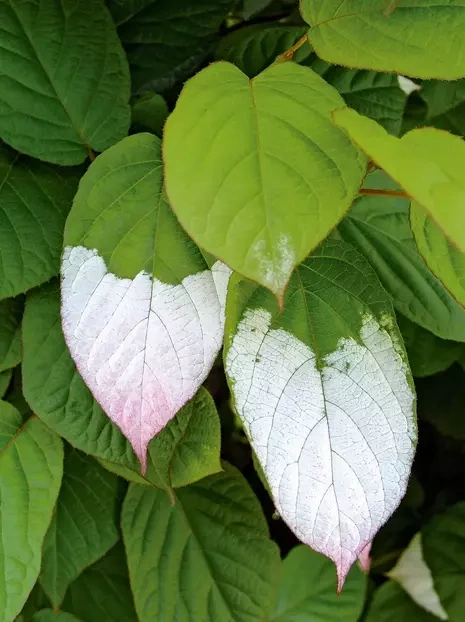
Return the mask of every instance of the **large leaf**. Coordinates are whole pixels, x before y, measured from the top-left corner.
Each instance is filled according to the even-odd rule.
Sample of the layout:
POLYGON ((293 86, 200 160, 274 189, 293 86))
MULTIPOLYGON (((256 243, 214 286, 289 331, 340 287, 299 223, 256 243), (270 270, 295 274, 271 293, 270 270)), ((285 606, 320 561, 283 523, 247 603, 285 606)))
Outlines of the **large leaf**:
POLYGON ((176 81, 184 79, 198 67, 209 51, 221 24, 234 4, 232 0, 152 0, 110 0, 108 4, 111 12, 118 26, 118 32, 127 53, 130 64, 133 89, 137 91, 147 87, 157 91, 162 91, 171 87, 176 81))
POLYGON ((83 622, 139 622, 134 607, 129 581, 124 549, 122 544, 117 544, 104 558, 83 572, 77 580, 71 584, 66 594, 62 609, 75 615, 83 622))
POLYGON ((271 622, 342 622, 357 622, 363 609, 366 585, 366 578, 360 567, 354 565, 349 574, 342 593, 338 596, 334 591, 335 575, 334 567, 329 560, 307 547, 299 546, 289 552, 284 562, 284 574, 275 607, 270 619, 271 622))
POLYGON ((0 247, 2 251, 0 266, 0 298, 14 296, 40 284, 48 280, 59 272, 59 264, 65 220, 70 208, 77 186, 78 176, 75 170, 68 171, 47 165, 15 153, 5 145, 0 145, 0 247))
POLYGON ((195 393, 206 378, 222 344, 224 321, 224 304, 230 270, 218 261, 210 269, 206 259, 181 228, 164 197, 160 140, 151 134, 138 134, 127 138, 98 157, 83 177, 65 228, 62 268, 62 315, 65 338, 81 375, 106 413, 120 428, 131 443, 144 469, 148 443, 195 393))
POLYGON ((72 450, 66 457, 64 464, 64 475, 55 513, 44 543, 40 582, 55 608, 60 606, 68 586, 80 575, 82 571, 103 556, 118 541, 117 516, 117 503, 119 490, 117 477, 103 469, 93 458, 72 450))
POLYGON ((109 461, 101 462, 105 467, 123 477, 140 484, 151 485, 173 494, 172 489, 189 484, 221 470, 220 459, 220 446, 221 442, 220 421, 212 398, 206 389, 201 388, 193 399, 187 403, 159 434, 149 444, 147 472, 142 476, 139 469, 121 466, 109 461))
POLYGON ((0 300, 0 372, 10 369, 18 364, 21 360, 22 354, 21 331, 21 326, 24 304, 24 297, 18 297, 4 300, 0 300))
POLYGON ((266 287, 281 298, 293 270, 339 221, 350 206, 363 178, 366 161, 341 132, 333 130, 329 114, 342 100, 339 94, 310 69, 290 62, 277 63, 252 80, 231 64, 220 62, 209 66, 188 82, 165 126, 164 139, 164 155, 167 191, 173 207, 181 223, 200 246, 223 260, 234 270, 266 287))
POLYGON ((440 619, 426 611, 416 604, 396 582, 392 581, 388 581, 376 590, 373 598, 370 604, 366 618, 364 618, 365 622, 436 622, 440 619))
POLYGON ((94 0, 90 3, 71 0, 28 0, 0 0, 0 21, 2 28, 0 75, 0 137, 19 151, 46 161, 69 165, 84 161, 90 149, 102 151, 123 137, 127 132, 129 125, 129 75, 127 63, 113 23, 102 0, 94 0))
POLYGON ((320 246, 296 271, 289 286, 282 314, 270 293, 237 279, 231 282, 228 296, 225 365, 236 407, 266 475, 279 513, 300 540, 335 561, 341 588, 350 567, 398 505, 406 489, 416 441, 416 429, 413 384, 391 303, 368 263, 348 244, 332 241, 320 246))
POLYGON ((3 570, 0 576, 0 621, 11 622, 20 611, 34 585, 40 570, 42 546, 45 534, 51 520, 61 481, 63 466, 63 450, 61 440, 36 417, 31 417, 2 448, 0 455, 0 491, 1 495, 0 518, 2 538, 2 546, 0 552, 0 564, 3 570))
MULTIPOLYGON (((432 274, 419 254, 409 224, 409 200, 395 197, 365 196, 359 198, 339 227, 342 236, 364 254, 376 271, 383 285, 391 296, 396 309, 409 319, 443 339, 465 341, 465 311, 446 290, 438 279, 432 274)), ((396 190, 397 186, 380 171, 368 176, 366 185, 370 188, 396 190)))
POLYGON ((465 80, 449 81, 434 81, 423 82, 420 93, 420 97, 426 102, 427 106, 426 124, 463 136, 465 135, 465 80))
POLYGON ((274 599, 274 590, 279 577, 280 563, 277 547, 268 537, 267 526, 257 499, 239 472, 226 464, 224 473, 211 476, 197 483, 177 491, 176 504, 172 504, 167 496, 157 490, 131 484, 123 507, 122 526, 135 602, 140 622, 200 621, 205 622, 253 622, 266 618, 274 599))
POLYGON ((328 62, 351 67, 393 72, 425 78, 441 78, 451 80, 465 76, 465 44, 462 34, 465 27, 465 0, 301 0, 302 17, 311 27, 308 36, 318 55, 328 62))
POLYGON ((353 140, 357 144, 407 192, 409 196, 420 204, 428 213, 459 252, 465 253, 465 181, 463 175, 463 167, 465 163, 465 141, 449 133, 432 128, 422 128, 410 131, 399 139, 391 136, 374 121, 360 115, 347 107, 336 111, 332 114, 336 124, 347 132, 353 140))

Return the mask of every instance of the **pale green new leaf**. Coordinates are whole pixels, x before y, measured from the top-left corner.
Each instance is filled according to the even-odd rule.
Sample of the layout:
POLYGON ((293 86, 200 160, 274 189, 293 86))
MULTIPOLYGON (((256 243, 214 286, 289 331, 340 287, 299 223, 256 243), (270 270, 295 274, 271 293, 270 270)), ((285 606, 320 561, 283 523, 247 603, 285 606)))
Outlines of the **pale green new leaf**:
POLYGON ((376 590, 365 618, 365 622, 439 622, 439 618, 426 611, 416 604, 400 586, 394 581, 388 581, 376 590))
POLYGON ((336 579, 334 566, 328 559, 304 546, 298 546, 291 550, 284 561, 283 578, 270 622, 342 622, 357 622, 363 608, 366 586, 366 577, 358 565, 351 569, 341 594, 337 595, 334 590, 334 586, 336 579))
POLYGON ((48 165, 18 154, 5 145, 0 145, 0 247, 1 251, 0 272, 0 298, 15 296, 48 280, 59 273, 59 261, 62 248, 64 224, 77 188, 79 178, 78 171, 61 169, 48 165))
POLYGON ((3 26, 0 47, 0 137, 17 150, 40 159, 64 165, 78 164, 86 159, 89 150, 102 151, 126 135, 129 125, 129 74, 127 62, 113 23, 103 1, 79 2, 72 0, 28 0, 0 0, 0 22, 3 26))
POLYGON ((0 455, 0 486, 1 497, 0 520, 3 544, 0 553, 0 564, 3 569, 0 579, 0 621, 11 622, 21 610, 36 580, 40 570, 42 546, 45 534, 51 520, 54 507, 60 487, 63 469, 63 449, 61 440, 36 417, 31 417, 2 448, 0 455))
POLYGON ((352 67, 392 72, 424 78, 456 79, 465 76, 465 42, 463 36, 465 25, 465 0, 402 0, 397 2, 393 0, 301 0, 301 12, 304 20, 311 26, 308 37, 318 56, 330 63, 352 67))
POLYGON ((53 519, 46 536, 43 549, 43 557, 40 582, 55 609, 60 606, 68 587, 81 573, 86 568, 103 556, 119 539, 117 520, 118 479, 99 465, 95 459, 72 449, 65 458, 63 481, 53 519))
POLYGON ((122 527, 134 597, 140 622, 188 622, 200 620, 204 622, 253 622, 266 619, 274 601, 275 591, 280 574, 280 560, 276 545, 269 539, 267 525, 257 499, 240 473, 232 467, 225 465, 225 471, 177 491, 174 506, 161 491, 131 484, 123 506, 122 527))
MULTIPOLYGON (((388 291, 397 310, 410 320, 442 339, 465 342, 465 314, 464 310, 430 271, 419 253, 413 237, 409 223, 409 203, 408 199, 394 197, 364 196, 357 199, 353 207, 339 226, 339 231, 343 238, 362 252, 375 270, 384 287, 388 291)), ((372 188, 398 190, 397 186, 383 173, 378 171, 367 177, 365 187, 372 188)))
POLYGON ((4 300, 0 300, 0 372, 14 368, 21 360, 22 354, 21 331, 21 324, 24 306, 24 297, 21 296, 16 298, 9 298, 4 300))
POLYGON ((164 151, 166 186, 171 204, 183 227, 200 246, 222 260, 234 270, 268 288, 281 298, 294 268, 324 239, 349 208, 365 174, 366 160, 350 143, 345 135, 332 126, 329 113, 342 102, 340 95, 312 70, 290 62, 279 63, 264 71, 251 81, 239 69, 228 63, 218 62, 203 70, 188 82, 165 126, 164 151))

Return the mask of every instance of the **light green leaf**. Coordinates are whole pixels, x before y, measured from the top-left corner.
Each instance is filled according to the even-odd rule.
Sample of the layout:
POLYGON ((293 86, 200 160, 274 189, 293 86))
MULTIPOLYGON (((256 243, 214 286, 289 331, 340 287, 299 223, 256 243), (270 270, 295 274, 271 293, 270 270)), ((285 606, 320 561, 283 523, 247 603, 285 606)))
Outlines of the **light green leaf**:
POLYGON ((224 261, 234 270, 268 288, 281 298, 294 268, 324 239, 349 208, 365 173, 366 160, 339 131, 334 131, 329 118, 330 113, 343 99, 312 70, 290 62, 275 64, 252 80, 231 64, 220 62, 209 66, 188 82, 165 126, 164 149, 166 187, 173 208, 185 229, 200 246, 224 261))
POLYGON ((235 468, 225 465, 225 471, 177 491, 175 505, 171 504, 167 496, 157 490, 131 484, 123 506, 122 527, 134 597, 140 622, 200 621, 205 622, 251 622, 266 619, 275 597, 275 589, 280 573, 280 562, 277 547, 268 537, 267 526, 258 501, 246 481, 235 468))
POLYGON ((117 544, 104 558, 83 572, 77 580, 71 584, 66 594, 62 609, 71 613, 84 622, 139 622, 134 607, 129 581, 124 549, 122 544, 117 544))
POLYGON ((164 196, 160 139, 150 134, 139 134, 128 137, 98 157, 83 177, 65 228, 61 287, 63 328, 68 347, 84 380, 104 410, 131 442, 144 470, 148 443, 195 394, 208 375, 222 344, 224 325, 224 306, 230 270, 218 261, 210 267, 207 259, 183 231, 164 196))
POLYGON ((430 269, 460 304, 465 308, 465 253, 458 251, 448 240, 441 230, 427 214, 423 208, 413 201, 410 210, 410 222, 417 246, 430 269))
POLYGON ((310 26, 309 39, 317 54, 327 62, 350 67, 392 72, 424 78, 456 79, 465 76, 465 44, 462 34, 465 24, 465 0, 400 0, 302 0, 301 11, 303 18, 310 26))
POLYGON ((404 342, 413 376, 418 377, 423 377, 433 375, 449 368, 459 357, 464 348, 463 343, 440 339, 430 332, 409 320, 401 315, 397 315, 397 320, 404 342))
MULTIPOLYGON (((418 252, 409 224, 409 203, 408 199, 373 196, 363 196, 357 200, 349 213, 339 226, 339 231, 343 238, 364 254, 376 272, 383 285, 390 295, 397 310, 413 322, 443 339, 458 341, 465 341, 465 311, 447 291, 442 284, 430 271, 418 252)), ((368 176, 365 186, 369 188, 396 190, 397 186, 383 172, 377 172, 368 176)))
POLYGON ((222 23, 234 4, 233 0, 175 0, 109 0, 109 8, 118 26, 118 32, 127 54, 131 68, 132 88, 137 92, 146 88, 160 92, 166 90, 193 72, 202 62, 209 51, 222 23))
POLYGON ((0 372, 0 398, 4 397, 4 396, 7 391, 11 381, 12 375, 12 370, 10 369, 3 372, 0 372))
POLYGON ((353 567, 348 576, 342 593, 338 596, 333 589, 336 579, 334 567, 328 559, 304 546, 298 546, 289 553, 284 562, 284 575, 280 588, 276 605, 270 619, 271 622, 342 622, 357 622, 363 609, 366 585, 366 577, 358 565, 353 567))
POLYGON ((94 0, 90 3, 71 0, 48 0, 45 4, 40 0, 0 0, 0 21, 2 28, 0 87, 0 137, 17 150, 40 159, 64 165, 78 164, 86 159, 89 150, 102 151, 126 135, 129 125, 129 75, 127 62, 113 23, 102 0, 94 0))
POLYGON ((21 324, 24 306, 24 297, 21 296, 16 298, 9 298, 4 300, 0 300, 0 372, 13 368, 20 363, 22 356, 21 329, 21 324))
POLYGON ((14 406, 7 402, 0 400, 0 453, 15 436, 22 425, 23 421, 20 413, 14 406))
POLYGON ((423 82, 419 96, 427 103, 427 113, 424 125, 430 125, 450 132, 462 136, 465 134, 465 80, 449 81, 443 81, 436 80, 423 82))
POLYGON ((133 128, 137 131, 150 131, 161 138, 164 124, 169 113, 167 104, 161 95, 151 92, 146 92, 136 99, 132 106, 132 122, 133 128))
POLYGON ((395 581, 388 581, 376 590, 373 598, 370 604, 366 618, 364 618, 365 622, 438 622, 439 618, 427 612, 416 604, 400 586, 395 581))
MULTIPOLYGON (((59 169, 31 159, 14 152, 5 145, 0 145, 0 247, 2 251, 2 260, 0 264, 0 298, 15 296, 48 280, 59 272, 59 260, 62 248, 64 223, 76 191, 79 177, 77 170, 59 169)), ((0 14, 2 4, 0 0, 0 14)))
POLYGON ((149 446, 147 468, 144 477, 140 473, 140 469, 122 467, 109 461, 102 461, 103 466, 123 477, 136 483, 155 486, 172 494, 172 489, 187 485, 221 470, 220 459, 220 446, 221 442, 220 421, 212 397, 202 386, 195 397, 187 403, 158 435, 154 437, 149 446))
POLYGON ((333 560, 337 567, 340 589, 353 563, 398 505, 406 490, 416 441, 415 397, 412 380, 390 300, 367 261, 349 245, 341 241, 327 241, 299 266, 291 280, 281 313, 274 297, 266 291, 233 276, 229 289, 227 307, 225 366, 236 409, 265 472, 278 512, 301 541, 333 560))
POLYGON ((458 621, 462 619, 465 606, 465 503, 458 503, 443 514, 435 516, 422 531, 423 553, 425 561, 432 573, 434 585, 443 606, 451 621, 458 621))
POLYGON ((27 297, 23 325, 24 350, 23 365, 23 389, 25 398, 35 413, 52 429, 74 446, 87 453, 122 464, 135 467, 137 461, 129 444, 120 431, 108 418, 95 401, 77 371, 65 343, 61 326, 59 286, 57 282, 52 282, 29 293, 27 297))
POLYGON ((32 622, 80 622, 76 617, 68 613, 64 612, 58 612, 58 613, 51 609, 45 609, 36 613, 33 617, 32 622))
POLYGON ((424 128, 412 130, 399 139, 391 136, 375 122, 348 108, 334 111, 333 116, 336 125, 345 130, 359 147, 404 189, 408 195, 423 207, 459 252, 465 253, 465 180, 463 174, 463 168, 465 164, 465 143, 461 138, 434 128, 424 128))
POLYGON ((61 482, 63 466, 63 449, 61 440, 36 417, 32 417, 25 423, 2 449, 0 455, 0 476, 1 498, 0 519, 2 530, 2 547, 0 556, 3 572, 0 578, 0 621, 11 622, 21 610, 39 574, 43 540, 51 519, 61 482))
POLYGON ((105 470, 90 456, 71 450, 65 458, 63 480, 54 516, 46 536, 43 549, 43 558, 40 582, 55 608, 60 606, 68 587, 81 573, 86 568, 103 556, 118 541, 117 514, 117 503, 119 490, 117 477, 105 470))

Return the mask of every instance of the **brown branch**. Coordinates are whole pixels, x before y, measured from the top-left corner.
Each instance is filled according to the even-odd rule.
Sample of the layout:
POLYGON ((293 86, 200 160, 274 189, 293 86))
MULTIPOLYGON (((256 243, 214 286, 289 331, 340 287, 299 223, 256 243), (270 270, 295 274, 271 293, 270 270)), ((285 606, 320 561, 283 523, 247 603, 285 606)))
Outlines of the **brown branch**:
POLYGON ((409 199, 410 197, 403 191, 390 190, 382 189, 360 189, 359 192, 360 195, 379 196, 383 196, 399 198, 405 198, 409 199))
POLYGON ((308 39, 307 32, 290 48, 286 51, 278 56, 276 60, 278 62, 283 61, 292 60, 294 54, 302 45, 306 43, 308 39))

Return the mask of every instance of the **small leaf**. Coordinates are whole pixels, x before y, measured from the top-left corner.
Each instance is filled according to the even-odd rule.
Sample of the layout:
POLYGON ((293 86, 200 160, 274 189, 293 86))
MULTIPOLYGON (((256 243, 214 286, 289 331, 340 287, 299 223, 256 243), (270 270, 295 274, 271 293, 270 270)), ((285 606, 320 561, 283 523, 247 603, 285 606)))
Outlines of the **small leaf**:
POLYGON ((0 561, 3 571, 0 577, 0 621, 11 622, 21 610, 34 585, 40 570, 42 546, 45 534, 51 520, 61 481, 63 465, 63 449, 61 440, 36 417, 31 417, 2 448, 0 455, 0 480, 1 494, 0 519, 2 527, 2 547, 0 553, 0 561))
POLYGON ((169 113, 167 105, 162 96, 152 92, 145 92, 133 103, 132 110, 132 124, 136 131, 150 131, 161 138, 164 124, 169 113))
POLYGON ((208 622, 249 622, 265 619, 272 605, 280 569, 280 561, 277 547, 268 537, 267 526, 258 501, 246 481, 235 468, 225 465, 225 471, 178 490, 175 505, 171 504, 167 496, 155 489, 131 484, 123 506, 122 528, 137 611, 141 622, 197 621, 208 622))
POLYGON ((298 546, 291 550, 284 562, 284 574, 276 604, 270 619, 271 622, 304 622, 308 620, 314 622, 357 622, 363 609, 366 585, 366 578, 358 566, 354 566, 349 573, 342 593, 338 597, 334 590, 334 584, 336 580, 334 566, 323 556, 304 546, 298 546))
POLYGON ((60 612, 56 613, 53 609, 45 609, 36 613, 32 618, 32 622, 81 622, 76 617, 68 613, 64 612, 60 612))
POLYGON ((291 62, 277 63, 250 81, 241 71, 229 63, 219 62, 209 66, 188 82, 165 126, 164 139, 164 155, 167 192, 174 210, 184 228, 200 246, 226 262, 232 269, 266 287, 281 298, 294 268, 316 246, 324 239, 349 208, 360 185, 365 171, 366 161, 339 131, 332 131, 329 114, 343 99, 313 71, 291 62))
POLYGON ((89 149, 102 151, 122 138, 127 132, 129 124, 129 75, 127 63, 113 23, 102 0, 92 0, 92 4, 73 0, 48 0, 45 4, 38 0, 0 0, 0 21, 2 28, 0 87, 0 135, 3 140, 19 151, 40 159, 64 165, 78 164, 86 159, 89 149))
POLYGON ((369 265, 352 247, 342 242, 331 241, 321 246, 296 270, 289 286, 282 314, 269 293, 237 280, 231 283, 227 311, 225 366, 237 410, 267 477, 279 514, 302 541, 333 560, 337 567, 339 591, 351 566, 398 505, 406 490, 416 442, 415 399, 412 381, 390 301, 369 265))
POLYGON ((10 369, 3 372, 0 372, 0 398, 3 398, 4 396, 7 391, 11 381, 12 375, 12 370, 10 369))
POLYGON ((327 62, 351 67, 391 72, 422 78, 439 78, 451 80, 465 76, 465 44, 462 34, 465 24, 465 0, 427 0, 420 2, 416 0, 402 0, 396 3, 389 0, 353 0, 349 2, 338 0, 301 0, 301 12, 304 19, 310 26, 309 40, 318 55, 327 62))
POLYGON ((82 571, 103 556, 117 541, 119 536, 116 522, 118 493, 118 479, 103 469, 93 458, 72 450, 67 455, 64 464, 64 476, 53 520, 45 538, 40 582, 55 608, 60 606, 68 586, 80 575, 82 571))
POLYGON ((24 306, 24 297, 17 297, 0 300, 0 372, 13 368, 21 362, 22 354, 21 331, 21 323, 24 306))
POLYGON ((438 622, 439 618, 427 612, 416 604, 395 581, 387 581, 375 591, 374 596, 370 604, 366 618, 364 618, 365 622, 438 622))
POLYGON ((110 419, 116 423, 131 443, 145 472, 147 446, 150 441, 197 391, 207 376, 221 347, 224 327, 224 304, 230 270, 218 261, 209 269, 206 259, 181 228, 164 197, 160 140, 149 134, 138 134, 125 139, 98 157, 83 177, 65 228, 65 248, 62 260, 62 314, 64 335, 79 372, 110 419))

